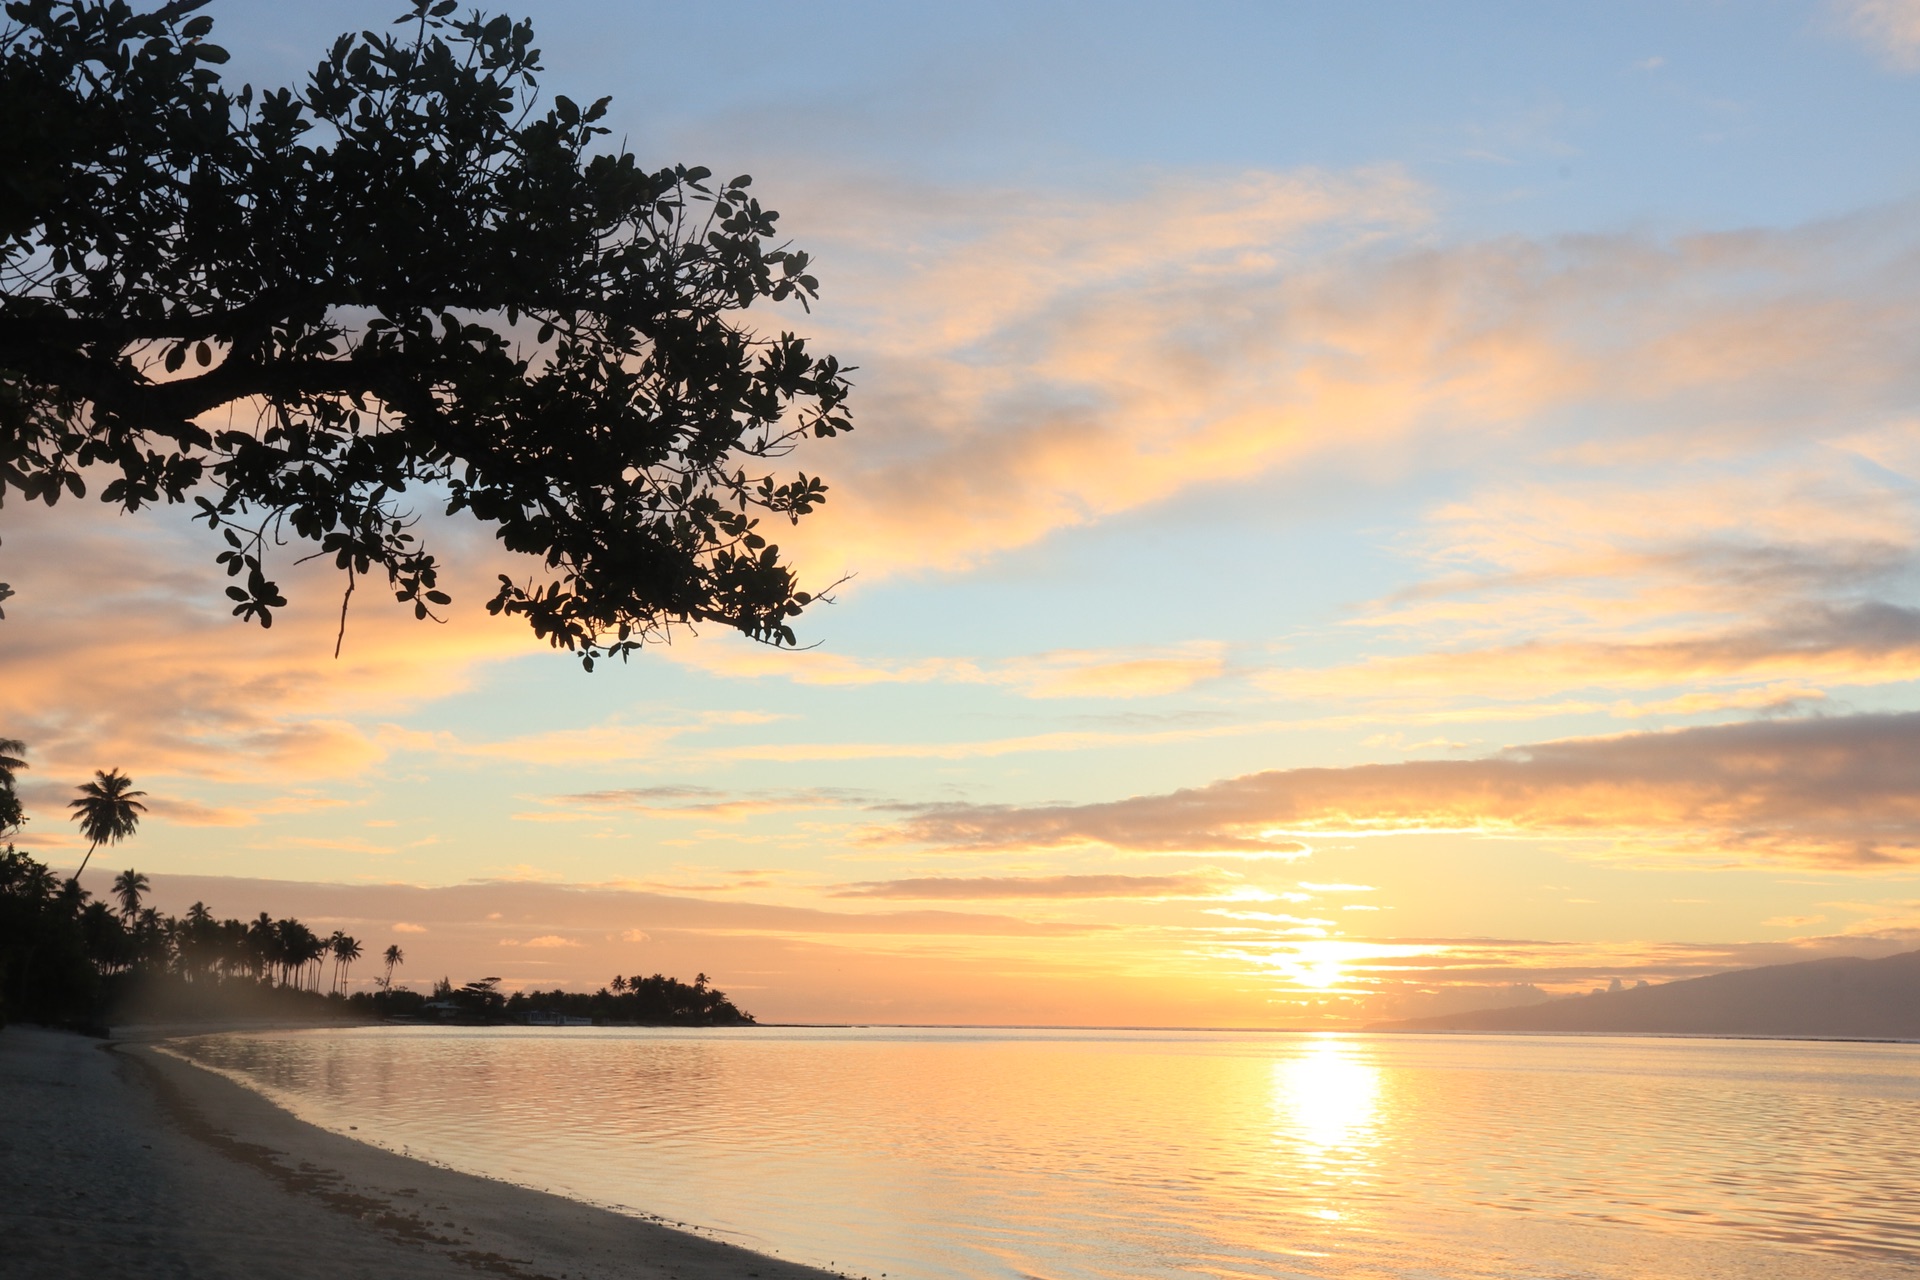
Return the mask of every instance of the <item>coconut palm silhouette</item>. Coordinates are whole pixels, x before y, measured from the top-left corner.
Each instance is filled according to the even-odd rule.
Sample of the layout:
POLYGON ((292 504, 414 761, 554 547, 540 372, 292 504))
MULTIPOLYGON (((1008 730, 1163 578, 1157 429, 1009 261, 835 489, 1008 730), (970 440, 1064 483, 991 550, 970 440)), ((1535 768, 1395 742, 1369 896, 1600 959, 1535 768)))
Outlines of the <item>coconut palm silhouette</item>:
POLYGON ((124 918, 131 919, 139 913, 142 897, 151 887, 148 877, 130 868, 116 876, 112 891, 121 904, 121 913, 124 918))
POLYGON ((101 843, 113 844, 135 832, 146 807, 137 800, 146 792, 131 790, 131 779, 116 769, 106 772, 96 771, 96 781, 79 786, 80 798, 70 802, 69 807, 76 811, 72 819, 80 824, 81 833, 91 841, 88 852, 73 878, 76 882, 95 851, 101 843))
POLYGON ((336 930, 330 941, 331 952, 335 962, 334 988, 344 993, 346 985, 346 980, 352 965, 362 954, 362 945, 357 939, 336 930))
POLYGON ((17 772, 28 767, 25 760, 26 744, 20 740, 0 737, 0 832, 10 831, 22 825, 25 816, 14 790, 17 772))

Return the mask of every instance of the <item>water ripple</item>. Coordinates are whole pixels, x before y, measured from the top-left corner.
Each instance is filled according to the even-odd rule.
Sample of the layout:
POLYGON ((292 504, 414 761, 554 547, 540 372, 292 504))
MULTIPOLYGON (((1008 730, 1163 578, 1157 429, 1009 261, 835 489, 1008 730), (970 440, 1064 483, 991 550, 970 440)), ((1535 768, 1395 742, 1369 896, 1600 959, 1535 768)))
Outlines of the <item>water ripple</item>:
POLYGON ((1912 1275, 1920 1240, 1920 1047, 1671 1040, 1077 1032, 768 1029, 715 1031, 378 1028, 201 1038, 191 1052, 267 1091, 319 1124, 462 1168, 714 1230, 747 1244, 869 1275, 1117 1280, 1122 1277, 1790 1277, 1912 1275))

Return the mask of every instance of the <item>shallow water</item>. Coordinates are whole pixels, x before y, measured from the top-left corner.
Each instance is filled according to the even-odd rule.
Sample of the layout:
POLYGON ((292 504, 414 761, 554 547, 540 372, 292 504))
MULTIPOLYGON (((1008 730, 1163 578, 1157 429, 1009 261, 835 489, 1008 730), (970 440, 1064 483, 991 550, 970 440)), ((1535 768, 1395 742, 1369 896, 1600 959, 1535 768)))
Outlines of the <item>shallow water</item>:
POLYGON ((868 1276, 1118 1280, 1123 1277, 1892 1277, 1920 1268, 1920 1046, 1617 1038, 1307 1035, 1221 1032, 854 1029, 607 1030, 371 1028, 205 1037, 185 1047, 326 1127, 466 1170, 709 1229, 751 1247, 868 1276))

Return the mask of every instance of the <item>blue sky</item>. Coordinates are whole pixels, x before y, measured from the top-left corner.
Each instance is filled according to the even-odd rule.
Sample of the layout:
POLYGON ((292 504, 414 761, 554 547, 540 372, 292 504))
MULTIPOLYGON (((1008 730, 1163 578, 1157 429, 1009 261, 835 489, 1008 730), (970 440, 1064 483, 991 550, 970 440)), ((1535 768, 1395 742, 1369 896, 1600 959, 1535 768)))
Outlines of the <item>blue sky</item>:
MULTIPOLYGON (((467 588, 445 629, 359 607, 340 664, 330 659, 335 584, 309 573, 285 625, 263 638, 224 618, 205 540, 164 515, 130 523, 84 507, 5 513, 7 731, 34 744, 32 847, 65 858, 58 803, 92 767, 125 766, 159 800, 129 857, 167 894, 241 892, 235 877, 355 886, 339 920, 381 946, 396 927, 436 967, 512 968, 510 982, 597 981, 620 968, 706 968, 774 1014, 947 1020, 1340 1021, 1497 997, 1513 982, 1571 991, 1611 975, 1670 977, 1764 959, 1902 949, 1920 938, 1920 793, 1876 772, 1918 705, 1919 250, 1920 7, 1866 4, 969 6, 547 4, 531 6, 554 93, 613 97, 611 124, 645 160, 744 171, 819 265, 824 299, 813 314, 768 314, 857 365, 856 433, 796 459, 834 485, 828 508, 789 541, 813 581, 855 575, 805 625, 810 653, 775 655, 728 636, 699 636, 590 677, 480 612, 492 552, 470 529, 438 530, 467 588), (474 882, 540 906, 421 921, 417 893, 474 882)), ((234 80, 290 81, 338 31, 384 22, 390 4, 214 7, 234 80)))

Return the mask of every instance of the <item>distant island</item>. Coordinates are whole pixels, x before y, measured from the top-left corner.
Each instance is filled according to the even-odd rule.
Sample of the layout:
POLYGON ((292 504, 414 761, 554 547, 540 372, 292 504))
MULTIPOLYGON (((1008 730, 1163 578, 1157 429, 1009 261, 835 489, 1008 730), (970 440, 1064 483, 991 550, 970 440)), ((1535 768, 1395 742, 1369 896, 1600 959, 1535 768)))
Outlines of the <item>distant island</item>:
POLYGON ((437 982, 430 997, 403 988, 354 993, 348 1000, 350 1008, 390 1021, 457 1023, 465 1025, 600 1026, 753 1026, 756 1019, 739 1009, 701 973, 691 985, 657 973, 649 977, 616 975, 607 986, 591 993, 531 990, 506 994, 498 989, 501 979, 490 976, 455 989, 447 978, 437 982))
POLYGON ((1853 1039, 1920 1039, 1920 950, 1878 959, 1836 958, 1754 968, 1664 984, 1593 993, 1534 1004, 1371 1024, 1368 1031, 1460 1031, 1576 1033, 1631 1033, 1853 1039))

